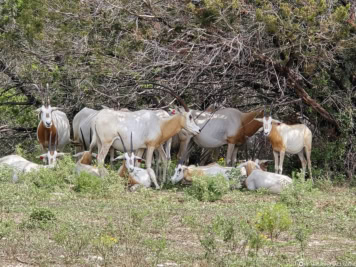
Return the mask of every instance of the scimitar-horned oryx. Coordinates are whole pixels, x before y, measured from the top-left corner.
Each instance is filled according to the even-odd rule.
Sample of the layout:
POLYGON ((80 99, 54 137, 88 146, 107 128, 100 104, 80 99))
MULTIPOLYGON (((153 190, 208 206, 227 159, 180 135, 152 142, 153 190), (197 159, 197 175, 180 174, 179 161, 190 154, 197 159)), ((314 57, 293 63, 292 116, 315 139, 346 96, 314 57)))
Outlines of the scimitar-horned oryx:
MULTIPOLYGON (((161 145, 184 128, 193 134, 199 133, 200 129, 194 122, 191 112, 188 108, 185 103, 173 90, 160 88, 159 89, 167 92, 174 96, 182 105, 185 108, 183 112, 165 119, 160 118, 153 111, 147 110, 143 110, 132 112, 123 112, 111 110, 104 110, 100 111, 92 125, 95 132, 93 140, 90 146, 90 150, 92 150, 93 144, 97 143, 99 152, 98 157, 98 162, 102 164, 111 146, 120 151, 124 151, 124 148, 117 138, 120 134, 125 143, 129 143, 131 131, 134 135, 133 138, 134 150, 146 148, 146 167, 154 184, 158 187, 156 176, 151 167, 153 151, 157 148, 166 165, 167 159, 161 145)), ((165 173, 162 180, 165 181, 165 173)))
POLYGON ((227 166, 234 166, 236 162, 237 152, 237 147, 234 145, 243 145, 249 137, 253 135, 262 127, 262 123, 253 119, 263 117, 263 109, 244 113, 234 108, 225 108, 212 113, 208 112, 192 111, 192 115, 195 119, 196 123, 202 130, 198 135, 192 136, 183 131, 180 133, 182 137, 182 141, 180 145, 180 155, 184 154, 191 139, 198 145, 203 148, 216 148, 226 144, 228 144, 227 153, 225 160, 227 166))
POLYGON ((277 120, 272 119, 271 115, 267 115, 260 119, 255 119, 263 123, 264 136, 267 136, 272 145, 273 152, 275 161, 275 172, 281 174, 282 174, 284 157, 286 152, 292 154, 298 154, 300 160, 302 164, 303 174, 305 177, 305 169, 308 162, 309 175, 312 180, 311 160, 310 158, 312 146, 312 133, 306 125, 302 124, 288 125, 277 120), (306 153, 307 161, 305 160, 304 153, 304 148, 306 153))
POLYGON ((70 125, 67 117, 65 113, 61 111, 56 107, 51 107, 49 97, 47 97, 47 104, 42 97, 42 106, 35 111, 39 112, 40 121, 37 130, 37 138, 40 144, 42 151, 45 152, 49 145, 50 136, 55 143, 57 147, 58 151, 63 151, 64 147, 70 142, 70 125))

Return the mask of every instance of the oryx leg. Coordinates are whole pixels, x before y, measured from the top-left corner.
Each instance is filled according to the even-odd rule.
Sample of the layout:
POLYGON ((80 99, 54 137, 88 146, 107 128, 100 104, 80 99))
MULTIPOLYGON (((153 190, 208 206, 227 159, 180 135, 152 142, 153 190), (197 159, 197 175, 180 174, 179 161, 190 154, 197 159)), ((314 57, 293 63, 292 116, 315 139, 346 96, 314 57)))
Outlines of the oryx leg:
POLYGON ((278 173, 279 165, 279 152, 275 151, 273 151, 274 158, 275 164, 275 173, 278 173))
POLYGON ((172 142, 172 138, 171 138, 169 139, 168 139, 165 145, 165 151, 167 158, 168 161, 172 160, 171 159, 171 150, 172 142))
POLYGON ((162 183, 165 184, 166 182, 166 177, 168 162, 167 156, 164 149, 163 150, 163 145, 162 145, 158 147, 158 150, 161 163, 162 161, 163 166, 162 183))
POLYGON ((234 151, 235 145, 236 144, 230 144, 229 142, 227 150, 227 155, 225 159, 226 166, 231 166, 232 162, 232 156, 234 151))
POLYGON ((112 145, 109 150, 110 154, 110 165, 113 170, 114 155, 114 151, 115 153, 114 148, 112 145))
POLYGON ((233 151, 232 158, 232 166, 235 166, 237 161, 237 159, 238 147, 236 146, 233 151))
POLYGON ((153 153, 155 149, 154 147, 147 147, 146 156, 146 167, 147 171, 150 176, 151 180, 154 184, 157 190, 158 189, 160 188, 157 182, 156 176, 152 168, 151 169, 152 159, 153 153))
POLYGON ((105 158, 107 155, 111 146, 111 144, 102 144, 101 148, 99 152, 97 160, 98 162, 98 164, 104 165, 105 158))
POLYGON ((303 180, 305 180, 305 176, 306 166, 307 162, 304 156, 304 152, 303 150, 299 152, 298 155, 302 165, 302 170, 303 180))
MULTIPOLYGON (((143 158, 143 157, 145 150, 146 149, 141 148, 139 149, 137 149, 135 155, 141 158, 143 158)), ((140 162, 137 160, 135 160, 135 167, 139 167, 140 166, 140 162)))
POLYGON ((280 152, 279 167, 279 174, 282 174, 283 170, 283 164, 285 155, 285 151, 283 150, 281 151, 280 152))
POLYGON ((312 174, 311 161, 311 157, 310 159, 311 153, 311 147, 307 147, 306 145, 305 150, 307 159, 309 174, 311 179, 313 180, 312 174))

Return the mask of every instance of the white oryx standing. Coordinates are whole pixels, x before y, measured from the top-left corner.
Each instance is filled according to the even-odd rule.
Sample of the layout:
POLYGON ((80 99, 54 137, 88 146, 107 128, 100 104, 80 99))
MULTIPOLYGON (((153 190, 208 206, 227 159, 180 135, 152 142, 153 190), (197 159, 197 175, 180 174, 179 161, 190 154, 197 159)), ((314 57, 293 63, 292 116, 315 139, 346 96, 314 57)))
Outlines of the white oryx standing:
MULTIPOLYGON (((152 157, 154 150, 157 149, 164 160, 164 164, 167 165, 167 158, 161 145, 184 128, 193 134, 199 133, 200 129, 195 123, 190 111, 182 99, 171 90, 165 89, 160 89, 173 95, 184 107, 185 111, 169 118, 162 119, 155 114, 155 112, 148 110, 143 110, 132 112, 125 112, 110 110, 102 110, 96 117, 92 124, 95 134, 92 142, 90 146, 90 152, 96 142, 98 146, 98 163, 102 164, 111 146, 118 150, 123 151, 124 149, 121 143, 117 138, 120 135, 125 143, 128 143, 130 139, 130 132, 134 133, 133 140, 134 145, 133 150, 146 148, 146 167, 149 174, 156 187, 159 188, 154 171, 151 169, 152 157)), ((165 182, 165 173, 163 179, 165 182)))
POLYGON ((275 161, 275 172, 281 174, 283 170, 283 164, 285 152, 292 154, 298 154, 299 158, 301 162, 304 176, 307 162, 310 176, 312 180, 311 162, 310 158, 312 146, 312 134, 309 128, 305 124, 288 125, 277 120, 272 119, 270 115, 262 117, 264 119, 255 119, 263 123, 264 135, 267 136, 272 145, 273 152, 275 161), (304 148, 306 153, 307 161, 305 160, 304 153, 304 148))
POLYGON ((57 107, 51 107, 49 97, 46 104, 42 99, 43 106, 35 111, 39 112, 40 121, 37 130, 37 138, 40 144, 42 151, 45 152, 49 145, 49 140, 52 139, 56 145, 56 149, 59 151, 63 151, 64 147, 70 142, 70 125, 67 117, 65 113, 61 111, 59 111, 57 107))
POLYGON ((255 134, 262 125, 262 123, 253 119, 260 118, 264 115, 262 109, 245 113, 233 108, 225 108, 212 113, 208 112, 192 111, 192 115, 195 119, 196 123, 202 130, 198 135, 193 136, 183 131, 179 134, 181 141, 180 143, 179 156, 184 154, 192 137, 194 142, 201 147, 209 149, 212 148, 217 148, 223 145, 228 144, 227 154, 225 160, 227 166, 232 166, 236 164, 237 150, 238 148, 234 145, 241 145, 245 143, 248 137, 250 137, 255 134))
POLYGON ((261 169, 260 163, 258 160, 254 161, 248 161, 239 165, 237 168, 242 168, 246 169, 247 177, 244 184, 248 190, 255 190, 259 189, 264 188, 273 193, 279 194, 286 187, 292 183, 292 179, 289 177, 281 174, 271 173, 261 169))

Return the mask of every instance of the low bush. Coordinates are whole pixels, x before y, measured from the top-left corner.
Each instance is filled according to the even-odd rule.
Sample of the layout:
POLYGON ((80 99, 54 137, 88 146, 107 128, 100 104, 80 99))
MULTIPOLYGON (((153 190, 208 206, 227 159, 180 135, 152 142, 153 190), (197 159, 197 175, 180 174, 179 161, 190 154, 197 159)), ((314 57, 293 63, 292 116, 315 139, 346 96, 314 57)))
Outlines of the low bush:
POLYGON ((185 190, 188 195, 200 201, 204 201, 213 202, 222 198, 222 196, 228 192, 230 185, 228 181, 221 175, 217 175, 215 176, 194 176, 193 179, 192 185, 185 190))

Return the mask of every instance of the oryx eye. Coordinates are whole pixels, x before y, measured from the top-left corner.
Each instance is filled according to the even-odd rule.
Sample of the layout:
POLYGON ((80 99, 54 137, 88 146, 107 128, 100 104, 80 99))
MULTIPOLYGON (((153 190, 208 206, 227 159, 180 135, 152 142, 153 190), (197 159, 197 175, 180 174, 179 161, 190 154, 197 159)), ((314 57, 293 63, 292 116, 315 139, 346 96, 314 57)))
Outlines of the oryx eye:
POLYGON ((189 119, 192 120, 192 115, 191 116, 190 114, 189 119))

